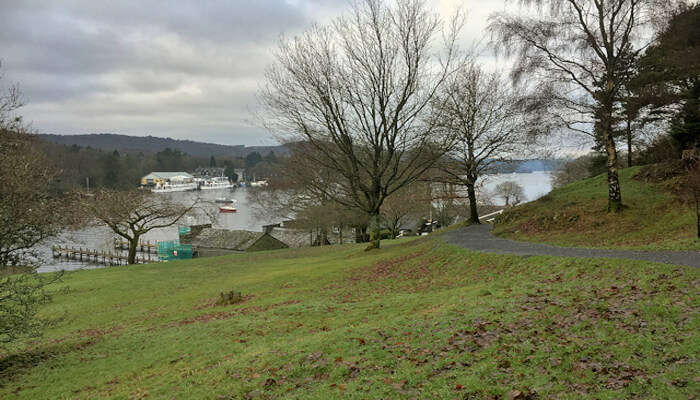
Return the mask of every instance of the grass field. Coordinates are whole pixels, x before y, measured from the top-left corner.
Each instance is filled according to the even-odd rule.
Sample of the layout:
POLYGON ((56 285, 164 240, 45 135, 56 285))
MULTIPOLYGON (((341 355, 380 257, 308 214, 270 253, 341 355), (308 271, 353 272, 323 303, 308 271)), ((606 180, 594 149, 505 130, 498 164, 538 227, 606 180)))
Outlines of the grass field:
POLYGON ((65 277, 64 290, 43 314, 62 317, 41 339, 9 348, 0 357, 0 398, 53 399, 209 399, 338 398, 547 399, 691 398, 700 391, 698 358, 698 270, 651 263, 615 260, 580 260, 546 257, 525 258, 474 253, 445 244, 439 237, 386 241, 381 251, 363 252, 363 244, 281 251, 70 273, 65 277), (216 307, 218 293, 234 289, 244 293, 243 303, 216 307))
POLYGON ((607 212, 607 184, 605 175, 583 180, 555 190, 540 199, 515 208, 503 214, 498 220, 493 232, 501 237, 566 246, 643 249, 700 250, 700 241, 696 237, 696 223, 695 210, 678 200, 668 188, 674 185, 674 180, 654 184, 637 181, 632 177, 640 171, 640 166, 622 170, 620 174, 622 199, 625 208, 621 214, 611 214, 607 212))

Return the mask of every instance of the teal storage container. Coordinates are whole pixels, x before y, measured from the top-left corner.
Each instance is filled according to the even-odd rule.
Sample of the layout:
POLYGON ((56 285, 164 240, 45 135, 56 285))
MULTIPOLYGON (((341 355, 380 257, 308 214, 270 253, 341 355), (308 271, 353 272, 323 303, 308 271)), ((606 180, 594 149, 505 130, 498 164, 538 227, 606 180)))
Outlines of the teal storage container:
POLYGON ((158 257, 159 261, 167 261, 176 260, 189 259, 193 258, 193 246, 189 244, 180 244, 175 241, 168 241, 164 242, 158 242, 158 257))
POLYGON ((193 249, 192 245, 186 244, 181 244, 176 246, 173 253, 173 257, 176 259, 189 259, 193 258, 193 249))
POLYGON ((158 243, 158 257, 159 261, 168 261, 173 259, 173 253, 178 242, 170 241, 162 241, 158 243))

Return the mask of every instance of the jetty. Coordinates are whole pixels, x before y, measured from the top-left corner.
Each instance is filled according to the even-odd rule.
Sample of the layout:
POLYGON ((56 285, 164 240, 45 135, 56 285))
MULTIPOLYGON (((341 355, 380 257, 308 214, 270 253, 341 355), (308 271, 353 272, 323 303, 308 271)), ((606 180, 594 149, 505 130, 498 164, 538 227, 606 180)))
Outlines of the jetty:
MULTIPOLYGON (((148 241, 140 240, 137 247, 137 251, 144 253, 157 253, 158 247, 158 241, 151 242, 150 240, 148 241)), ((114 238, 114 248, 118 250, 129 250, 129 242, 123 239, 118 238, 114 238)))
MULTIPOLYGON (((52 254, 54 258, 79 261, 113 266, 122 265, 128 265, 128 256, 123 254, 79 248, 56 246, 52 246, 52 254)), ((154 253, 140 253, 136 258, 135 262, 138 264, 144 264, 158 261, 157 251, 154 253)))

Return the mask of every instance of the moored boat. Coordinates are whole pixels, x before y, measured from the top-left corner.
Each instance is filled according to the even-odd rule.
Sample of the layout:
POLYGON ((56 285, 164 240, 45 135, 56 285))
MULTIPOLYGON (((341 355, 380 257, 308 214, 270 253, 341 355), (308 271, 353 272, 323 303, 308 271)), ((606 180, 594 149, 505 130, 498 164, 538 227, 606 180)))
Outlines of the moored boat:
POLYGON ((228 205, 224 206, 219 207, 219 211, 222 213, 233 213, 237 212, 237 210, 234 206, 228 205))
POLYGON ((198 184, 198 188, 201 190, 227 189, 235 187, 226 177, 215 177, 208 179, 203 179, 199 180, 198 184))
POLYGON ((166 193, 175 192, 192 191, 197 189, 196 183, 187 183, 175 184, 165 183, 167 184, 157 185, 151 188, 151 192, 156 193, 166 193))

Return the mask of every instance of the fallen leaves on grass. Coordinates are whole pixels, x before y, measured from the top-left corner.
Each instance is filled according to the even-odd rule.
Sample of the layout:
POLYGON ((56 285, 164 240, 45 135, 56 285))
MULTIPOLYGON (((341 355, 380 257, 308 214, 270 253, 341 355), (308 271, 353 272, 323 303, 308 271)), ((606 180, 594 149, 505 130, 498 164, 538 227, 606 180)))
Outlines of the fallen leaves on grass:
POLYGON ((262 313, 281 306, 302 303, 298 300, 289 300, 268 305, 256 306, 238 309, 231 311, 224 311, 212 313, 208 313, 171 322, 165 326, 168 327, 181 326, 196 323, 206 323, 215 320, 229 319, 238 315, 246 315, 252 313, 262 313))

